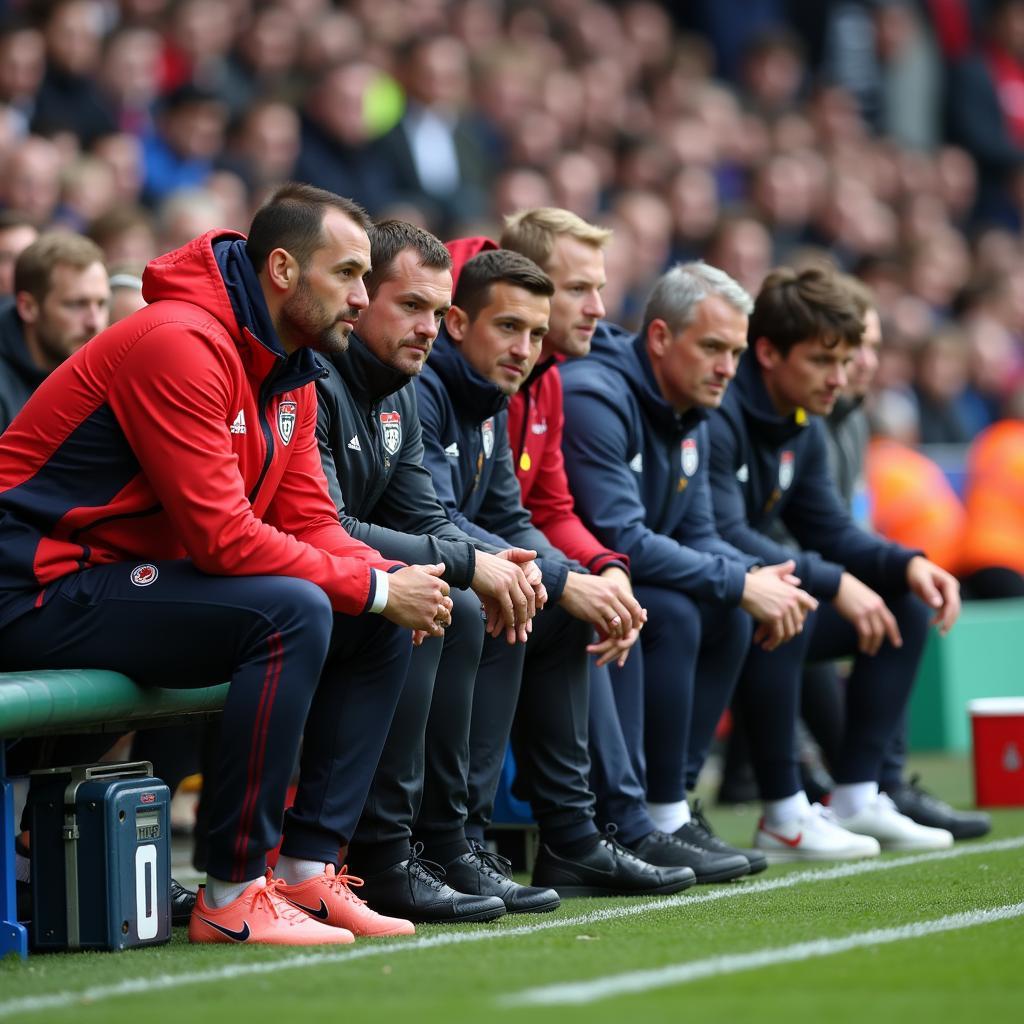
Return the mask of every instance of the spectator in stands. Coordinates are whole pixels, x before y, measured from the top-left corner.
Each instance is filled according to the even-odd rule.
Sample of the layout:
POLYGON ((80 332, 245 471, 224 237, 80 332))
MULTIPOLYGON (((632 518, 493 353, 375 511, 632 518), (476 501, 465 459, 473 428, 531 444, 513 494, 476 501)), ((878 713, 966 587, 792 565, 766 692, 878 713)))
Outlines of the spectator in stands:
POLYGON ((86 148, 98 137, 117 129, 113 111, 98 87, 96 77, 99 68, 104 30, 104 9, 99 0, 58 0, 49 6, 43 27, 46 56, 46 71, 39 89, 33 114, 33 130, 45 134, 63 130, 72 130, 86 148))
POLYGON ((145 289, 151 305, 109 329, 51 374, 0 443, 0 474, 20 484, 0 494, 4 525, 0 633, 4 670, 92 665, 120 670, 145 683, 180 687, 230 678, 211 814, 209 876, 189 925, 192 941, 298 945, 352 942, 354 933, 409 933, 411 924, 377 916, 350 892, 348 875, 335 871, 338 848, 352 835, 401 687, 409 657, 409 628, 440 636, 451 610, 439 567, 402 567, 347 535, 338 522, 316 451, 314 380, 321 372, 312 350, 340 350, 367 297, 362 279, 369 268, 368 219, 353 202, 301 185, 278 192, 255 216, 248 238, 214 231, 147 268, 145 289), (287 818, 278 878, 264 878, 266 852, 275 845, 300 740, 303 752, 297 799, 287 818), (47 535, 57 518, 64 520, 59 539, 47 535), (46 479, 45 495, 33 482, 46 479))
POLYGON ((483 139, 466 113, 469 99, 469 56, 463 43, 455 37, 436 33, 413 37, 396 55, 397 74, 406 94, 406 108, 400 123, 379 141, 380 156, 393 168, 395 194, 387 198, 413 202, 427 209, 430 224, 447 231, 460 221, 477 217, 486 210, 485 185, 489 171, 483 139))
POLYGON ((327 69, 310 90, 303 110, 300 149, 295 171, 297 178, 319 186, 342 190, 347 194, 358 195, 371 212, 378 212, 394 194, 393 178, 395 170, 373 145, 366 115, 368 91, 381 76, 380 68, 364 61, 356 61, 327 69))
POLYGON ((19 128, 19 136, 26 132, 36 107, 37 95, 46 69, 45 46, 42 34, 37 28, 23 21, 13 19, 5 22, 0 28, 0 100, 14 112, 19 128))
POLYGON ((101 250, 87 238, 69 233, 54 232, 43 235, 21 252, 15 265, 13 298, 5 300, 0 310, 0 431, 5 430, 35 390, 50 373, 90 339, 107 327, 109 314, 110 288, 101 250))
POLYGON ((121 267, 131 269, 139 275, 145 266, 159 254, 152 216, 141 207, 119 205, 98 218, 90 225, 87 233, 103 250, 105 261, 109 267, 121 267))
POLYGON ((227 121, 227 109, 215 91, 188 84, 179 87, 163 99, 159 107, 156 132, 144 139, 143 159, 144 169, 144 198, 149 205, 156 205, 177 189, 202 187, 207 181, 223 148, 227 121))
MULTIPOLYGON (((424 435, 424 463, 431 471, 439 499, 454 522, 473 535, 499 547, 520 546, 537 551, 548 601, 525 645, 510 646, 495 636, 485 639, 473 700, 470 746, 467 836, 480 842, 489 822, 506 747, 512 731, 521 785, 541 828, 541 849, 533 872, 533 885, 555 888, 561 896, 676 892, 694 883, 690 869, 654 867, 596 830, 593 796, 588 790, 589 758, 587 750, 588 655, 595 626, 614 641, 625 637, 639 617, 639 606, 559 551, 533 524, 522 504, 510 454, 505 412, 509 397, 525 382, 534 366, 549 326, 551 281, 530 259, 506 250, 484 251, 461 265, 446 326, 416 384, 424 435)), ((451 242, 459 255, 474 248, 451 242)))
POLYGON ((930 613, 945 633, 959 616, 959 588, 953 577, 918 553, 860 531, 845 510, 829 475, 822 417, 830 413, 846 381, 846 367, 862 337, 863 327, 855 300, 832 271, 812 267, 804 271, 778 270, 769 276, 757 298, 748 329, 751 351, 711 423, 712 492, 718 528, 726 540, 764 561, 778 561, 793 553, 769 536, 779 519, 801 547, 795 556, 796 572, 804 587, 822 602, 801 637, 772 651, 751 648, 737 689, 765 809, 754 844, 776 859, 826 859, 875 855, 881 844, 893 849, 932 849, 953 843, 946 830, 926 828, 901 815, 877 787, 885 750, 901 721, 923 648, 930 613), (834 819, 809 802, 800 784, 794 735, 803 663, 857 653, 848 687, 845 731, 831 802, 834 819))
MULTIPOLYGON (((752 573, 756 561, 718 539, 710 514, 706 409, 719 403, 744 348, 749 295, 727 275, 702 263, 677 266, 659 279, 645 308, 643 329, 634 337, 605 323, 599 327, 592 356, 565 364, 566 408, 565 462, 578 511, 599 536, 627 553, 639 599, 648 607, 649 622, 641 636, 641 651, 624 666, 611 669, 612 692, 634 771, 644 788, 648 810, 658 829, 685 844, 687 861, 701 881, 720 881, 765 868, 764 858, 752 852, 749 857, 716 839, 701 815, 693 816, 685 792, 694 786, 717 723, 729 701, 754 630, 749 614, 758 621, 759 639, 774 646, 795 634, 815 602, 792 583, 792 562, 752 573)), ((659 833, 632 846, 641 856, 649 857, 659 833)))
POLYGON ((414 650, 407 678, 358 828, 349 847, 349 865, 365 879, 363 894, 379 909, 416 921, 451 923, 488 920, 508 912, 537 912, 557 907, 557 893, 517 885, 507 873, 501 860, 465 840, 466 789, 473 690, 485 628, 480 602, 487 608, 487 626, 512 642, 525 643, 541 579, 532 551, 500 550, 465 533, 445 516, 422 462, 423 443, 412 379, 422 370, 452 296, 451 256, 439 240, 409 223, 388 220, 371 228, 370 305, 361 315, 347 351, 331 359, 327 375, 318 382, 318 438, 328 486, 346 530, 390 556, 412 562, 443 563, 455 607, 443 640, 428 640, 414 650), (436 853, 440 840, 463 846, 443 861, 444 872, 436 876, 412 851, 414 821, 416 836, 436 853))
POLYGON ((147 305, 142 293, 143 284, 142 279, 135 274, 130 272, 116 270, 111 274, 109 283, 111 292, 109 312, 109 319, 111 324, 116 323, 147 305))
POLYGON ((17 259, 21 252, 38 237, 38 231, 28 218, 14 210, 0 211, 0 297, 12 295, 14 291, 14 270, 17 259))
POLYGON ((40 230, 50 224, 59 203, 62 160, 60 150, 52 141, 36 136, 27 136, 7 156, 0 171, 0 206, 19 211, 40 230))

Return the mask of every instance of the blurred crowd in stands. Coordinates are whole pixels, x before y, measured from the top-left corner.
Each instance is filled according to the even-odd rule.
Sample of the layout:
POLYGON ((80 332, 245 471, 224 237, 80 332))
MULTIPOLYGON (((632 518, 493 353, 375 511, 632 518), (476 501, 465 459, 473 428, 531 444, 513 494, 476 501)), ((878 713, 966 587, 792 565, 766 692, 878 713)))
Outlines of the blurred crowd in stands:
POLYGON ((1022 416, 1024 397, 1024 0, 691 0, 687 3, 515 0, 7 0, 0 28, 0 284, 9 288, 11 261, 36 230, 61 225, 87 234, 104 250, 109 271, 138 275, 147 261, 213 226, 243 228, 272 187, 295 177, 355 198, 375 216, 401 216, 448 237, 499 233, 502 214, 552 204, 613 228, 606 300, 609 318, 635 328, 651 282, 675 260, 705 257, 755 293, 771 265, 829 259, 872 286, 886 338, 872 411, 880 431, 907 442, 964 444, 1000 416, 1022 416))

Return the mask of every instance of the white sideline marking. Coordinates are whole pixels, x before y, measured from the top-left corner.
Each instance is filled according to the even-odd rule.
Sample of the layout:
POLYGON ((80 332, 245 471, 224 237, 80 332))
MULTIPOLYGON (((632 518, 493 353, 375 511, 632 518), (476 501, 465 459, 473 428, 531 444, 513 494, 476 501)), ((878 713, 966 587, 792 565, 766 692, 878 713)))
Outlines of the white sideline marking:
POLYGON ((664 910, 784 889, 808 882, 827 881, 971 855, 1006 851, 1024 847, 1024 835, 941 851, 884 860, 859 861, 822 869, 791 873, 781 877, 757 882, 744 882, 700 892, 689 892, 511 928, 473 928, 403 941, 365 945, 338 953, 301 954, 270 960, 229 964, 209 970, 144 976, 114 984, 37 996, 21 997, 0 1002, 0 1018, 31 1012, 69 1007, 143 992, 148 993, 185 986, 274 973, 288 969, 336 964, 366 958, 475 942, 519 937, 559 928, 581 927, 606 921, 657 913, 664 910))
POLYGON ((783 947, 764 949, 742 954, 725 955, 647 970, 631 972, 584 982, 560 983, 525 990, 499 999, 502 1006, 541 1006, 589 1004, 606 998, 684 984, 710 977, 833 955, 860 948, 898 942, 1024 916, 1024 902, 988 909, 979 909, 897 927, 869 931, 832 939, 818 939, 783 947))

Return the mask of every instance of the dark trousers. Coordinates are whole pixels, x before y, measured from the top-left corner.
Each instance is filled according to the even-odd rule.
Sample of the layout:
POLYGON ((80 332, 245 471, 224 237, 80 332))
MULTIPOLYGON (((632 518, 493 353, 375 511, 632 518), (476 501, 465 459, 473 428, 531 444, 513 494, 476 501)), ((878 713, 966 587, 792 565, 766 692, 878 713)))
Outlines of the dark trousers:
POLYGON ((526 645, 508 645, 503 638, 485 638, 474 692, 471 723, 467 834, 479 840, 490 821, 506 748, 511 734, 517 763, 516 791, 529 800, 545 841, 558 846, 595 832, 593 794, 589 791, 588 717, 588 645, 593 635, 590 625, 570 616, 558 606, 544 608, 534 619, 533 631, 526 645))
MULTIPOLYGON (((845 683, 840 678, 835 664, 830 661, 806 665, 803 675, 801 695, 801 716, 811 735, 821 749, 823 759, 830 773, 834 771, 841 757, 846 712, 845 705, 845 683)), ((903 781, 907 747, 907 718, 905 709, 899 723, 887 746, 879 776, 879 782, 882 790, 892 790, 903 781)))
POLYGON ((470 590, 452 590, 453 614, 444 638, 430 638, 413 650, 405 683, 349 853, 349 860, 355 870, 376 871, 408 858, 414 821, 421 820, 417 832, 449 832, 463 829, 466 813, 466 781, 469 759, 469 728, 473 689, 485 631, 478 597, 470 590))
POLYGON ((285 816, 283 854, 331 863, 354 831, 404 681, 411 645, 408 632, 377 616, 335 616, 324 592, 308 581, 285 577, 214 577, 201 574, 189 561, 156 562, 156 576, 145 586, 133 585, 131 562, 99 567, 65 578, 47 604, 19 618, 0 633, 4 669, 95 667, 120 671, 143 684, 176 687, 206 686, 230 679, 211 803, 208 870, 215 877, 244 882, 265 870, 265 855, 280 835, 285 796, 301 740, 303 745, 297 801, 285 816))
MULTIPOLYGON (((679 591, 642 584, 634 588, 638 600, 648 611, 648 621, 624 668, 611 668, 611 687, 634 774, 652 803, 670 803, 685 800, 687 788, 692 788, 707 755, 716 725, 733 693, 752 634, 752 619, 740 609, 723 609, 693 600, 679 591)), ((599 813, 613 814, 618 801, 615 794, 599 788, 599 813)))
POLYGON ((801 790, 795 733, 804 663, 855 655, 853 670, 847 685, 845 721, 832 776, 840 784, 879 780, 886 752, 901 726, 926 637, 930 613, 924 603, 909 593, 897 596, 883 595, 900 628, 904 645, 897 649, 886 641, 874 657, 857 654, 857 637, 854 628, 827 603, 809 617, 802 634, 770 653, 752 646, 741 675, 736 706, 744 722, 762 798, 768 800, 783 799, 801 790))

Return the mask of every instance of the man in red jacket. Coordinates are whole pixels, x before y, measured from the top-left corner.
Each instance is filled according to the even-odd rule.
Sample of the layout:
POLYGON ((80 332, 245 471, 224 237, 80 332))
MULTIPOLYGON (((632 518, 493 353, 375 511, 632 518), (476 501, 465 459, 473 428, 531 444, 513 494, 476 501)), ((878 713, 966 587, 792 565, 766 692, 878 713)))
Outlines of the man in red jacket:
POLYGON ((337 852, 354 830, 404 680, 411 647, 408 628, 437 636, 451 619, 443 566, 401 567, 343 531, 324 479, 315 436, 317 405, 313 381, 323 372, 312 351, 340 351, 367 297, 363 279, 371 264, 366 215, 354 202, 307 186, 284 186, 256 214, 247 240, 236 232, 213 231, 149 264, 143 283, 148 306, 100 334, 49 375, 0 440, 0 664, 4 670, 90 666, 119 670, 150 686, 206 685, 230 678, 211 812, 207 885, 189 923, 192 941, 304 945, 351 942, 354 934, 409 933, 411 924, 377 916, 350 892, 346 874, 336 872, 337 852), (280 878, 264 877, 265 857, 281 830, 284 798, 301 739, 303 751, 297 798, 285 818, 280 878))

